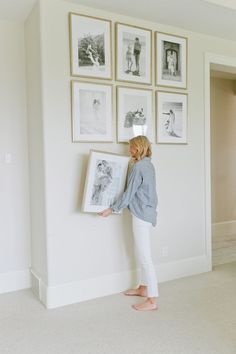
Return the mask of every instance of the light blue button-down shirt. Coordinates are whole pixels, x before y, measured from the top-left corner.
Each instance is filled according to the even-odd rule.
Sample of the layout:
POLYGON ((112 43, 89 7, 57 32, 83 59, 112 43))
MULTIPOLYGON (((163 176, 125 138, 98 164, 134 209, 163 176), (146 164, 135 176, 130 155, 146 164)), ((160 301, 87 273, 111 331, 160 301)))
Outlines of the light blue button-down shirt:
POLYGON ((133 168, 128 177, 127 187, 125 191, 121 197, 114 203, 110 207, 114 210, 112 211, 118 212, 127 207, 133 215, 145 221, 150 222, 154 226, 156 225, 157 213, 157 202, 156 183, 155 170, 150 158, 146 157, 139 161, 134 164, 133 168))

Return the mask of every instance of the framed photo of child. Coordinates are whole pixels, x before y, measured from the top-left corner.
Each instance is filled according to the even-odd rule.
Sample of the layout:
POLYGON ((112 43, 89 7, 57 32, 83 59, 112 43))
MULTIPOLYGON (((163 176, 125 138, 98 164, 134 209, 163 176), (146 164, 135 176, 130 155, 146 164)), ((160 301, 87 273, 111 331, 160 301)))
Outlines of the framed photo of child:
POLYGON ((116 23, 116 80, 122 81, 138 83, 151 85, 152 81, 152 75, 151 71, 152 65, 152 31, 148 29, 128 25, 119 23, 116 23))
POLYGON ((104 79, 111 79, 112 77, 111 43, 111 21, 99 18, 92 17, 74 13, 70 13, 69 16, 70 42, 71 72, 71 76, 79 76, 104 79))
POLYGON ((156 57, 156 86, 166 86, 170 87, 186 89, 187 87, 187 38, 164 33, 156 32, 155 35, 156 57))

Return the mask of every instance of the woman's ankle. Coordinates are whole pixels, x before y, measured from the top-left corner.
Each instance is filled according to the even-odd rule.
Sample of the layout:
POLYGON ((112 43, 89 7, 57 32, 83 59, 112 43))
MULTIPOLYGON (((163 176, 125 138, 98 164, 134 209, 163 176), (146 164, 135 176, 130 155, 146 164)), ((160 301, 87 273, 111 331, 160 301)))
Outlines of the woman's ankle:
POLYGON ((157 301, 156 297, 147 297, 147 301, 151 303, 152 304, 156 304, 157 302, 157 301))
POLYGON ((143 285, 141 285, 137 288, 140 290, 142 290, 146 291, 147 290, 147 286, 143 285))

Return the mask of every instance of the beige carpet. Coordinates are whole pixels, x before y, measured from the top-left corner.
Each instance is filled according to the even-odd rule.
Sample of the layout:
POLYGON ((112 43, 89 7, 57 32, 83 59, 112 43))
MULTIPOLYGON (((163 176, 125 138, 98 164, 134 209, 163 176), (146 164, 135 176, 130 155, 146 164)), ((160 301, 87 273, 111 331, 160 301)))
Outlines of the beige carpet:
POLYGON ((142 313, 133 310, 130 305, 142 299, 129 297, 119 294, 47 311, 36 299, 30 290, 21 291, 0 295, 0 354, 23 354, 143 354, 236 354, 236 262, 218 266, 211 272, 160 284, 159 311, 142 313))

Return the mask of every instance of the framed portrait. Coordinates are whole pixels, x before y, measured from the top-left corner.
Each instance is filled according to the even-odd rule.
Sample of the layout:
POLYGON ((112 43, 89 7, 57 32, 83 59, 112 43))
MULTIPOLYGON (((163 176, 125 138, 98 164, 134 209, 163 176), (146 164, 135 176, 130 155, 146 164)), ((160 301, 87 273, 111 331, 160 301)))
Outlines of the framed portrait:
POLYGON ((157 91, 157 141, 159 143, 187 144, 187 94, 157 91))
POLYGON ((151 84, 152 80, 151 70, 152 54, 152 31, 147 29, 137 27, 119 23, 116 23, 116 79, 122 81, 132 82, 146 84, 151 84))
POLYGON ((153 91, 150 89, 144 89, 127 87, 117 86, 117 138, 118 142, 127 142, 135 136, 140 135, 144 135, 148 137, 151 142, 154 142, 154 135, 155 130, 153 120, 154 122, 153 105, 153 91))
POLYGON ((111 21, 107 20, 83 15, 74 13, 69 13, 70 43, 71 71, 71 76, 79 76, 106 79, 111 79, 112 77, 111 41, 111 21))
POLYGON ((156 32, 155 40, 156 48, 156 86, 166 86, 185 89, 187 88, 187 38, 172 35, 158 32, 156 32))
POLYGON ((130 157, 98 151, 91 150, 90 152, 83 199, 82 210, 85 212, 100 212, 107 208, 117 200, 124 191, 126 180, 128 165, 130 157))
POLYGON ((106 85, 77 81, 71 81, 72 111, 72 142, 110 142, 113 140, 112 135, 112 85, 106 85))

